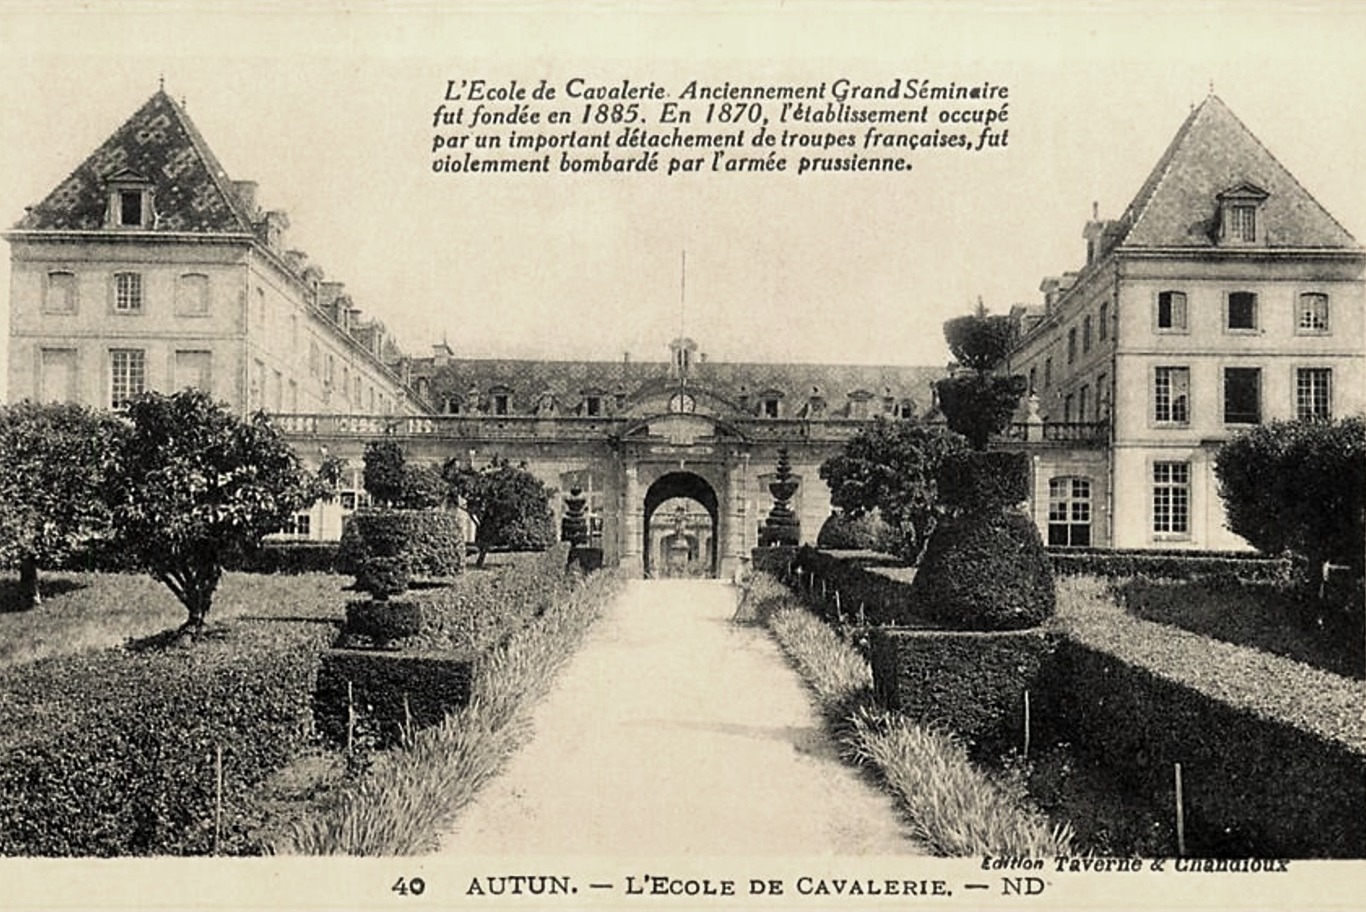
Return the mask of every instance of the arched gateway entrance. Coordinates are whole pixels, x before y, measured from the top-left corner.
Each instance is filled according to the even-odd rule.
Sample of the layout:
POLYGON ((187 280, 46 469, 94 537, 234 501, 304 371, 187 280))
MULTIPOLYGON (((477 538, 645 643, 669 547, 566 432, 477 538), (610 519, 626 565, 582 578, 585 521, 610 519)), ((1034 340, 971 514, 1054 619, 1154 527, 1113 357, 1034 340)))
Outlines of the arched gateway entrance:
POLYGON ((648 577, 718 575, 718 497, 713 487, 702 476, 686 471, 671 471, 656 479, 646 491, 644 506, 642 551, 644 575, 648 577))

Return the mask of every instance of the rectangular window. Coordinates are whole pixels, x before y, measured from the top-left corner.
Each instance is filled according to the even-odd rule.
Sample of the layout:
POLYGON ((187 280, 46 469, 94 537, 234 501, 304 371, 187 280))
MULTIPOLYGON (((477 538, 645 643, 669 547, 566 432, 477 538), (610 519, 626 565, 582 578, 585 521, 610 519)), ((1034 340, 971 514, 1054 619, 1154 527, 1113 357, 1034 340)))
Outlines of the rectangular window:
POLYGON ((1070 393, 1065 396, 1063 418, 1064 423, 1071 423, 1073 420, 1074 395, 1070 393))
POLYGON ((1227 208, 1227 215, 1229 220, 1226 232, 1226 237, 1233 240, 1248 242, 1256 242, 1256 206, 1232 205, 1227 208))
POLYGON ((1075 361, 1077 353, 1077 331, 1075 326, 1068 330, 1067 343, 1067 359, 1069 365, 1075 361))
POLYGON ((1328 419, 1332 417, 1331 395, 1332 377, 1332 368, 1301 368, 1296 370, 1296 415, 1299 420, 1328 419))
POLYGON ((1080 389, 1078 395, 1078 411, 1077 420, 1083 422, 1087 420, 1089 401, 1089 387, 1084 385, 1080 389))
POLYGON ((1044 371, 1044 389, 1048 389, 1051 387, 1053 362, 1051 356, 1045 360, 1044 371))
POLYGON ((1260 393, 1260 368, 1225 368, 1224 373, 1224 420, 1226 424, 1256 424, 1261 422, 1260 393))
POLYGON ((71 314, 76 312, 77 296, 76 274, 63 271, 55 271, 47 274, 44 292, 43 311, 47 313, 60 314, 71 314))
POLYGON ((1154 420, 1161 423, 1188 424, 1189 417, 1190 373, 1187 367, 1164 367, 1155 368, 1154 379, 1154 420))
POLYGON ((125 313, 134 313, 142 311, 143 301, 142 274, 127 272, 115 274, 115 291, 114 308, 116 312, 125 313))
POLYGON ((1082 340, 1082 347, 1083 353, 1087 353, 1091 350, 1092 344, 1092 318, 1088 315, 1083 319, 1082 340))
POLYGON ((211 365, 212 353, 208 351, 186 351, 175 352, 173 384, 176 389, 191 387, 208 392, 212 392, 211 381, 211 365))
POLYGON ((314 338, 310 340, 308 361, 310 374, 314 376, 318 376, 321 368, 321 353, 318 341, 314 338))
POLYGON ((1075 547, 1088 547, 1091 542, 1091 484, 1089 479, 1062 477, 1049 480, 1048 531, 1048 544, 1052 546, 1075 547))
POLYGON ((585 414, 590 417, 596 417, 601 415, 601 398, 598 396, 588 396, 585 400, 585 414))
POLYGON ((1227 316, 1227 329, 1232 330, 1257 330, 1257 298, 1254 292, 1232 292, 1228 295, 1227 316))
POLYGON ((1305 333, 1320 333, 1327 332, 1329 328, 1328 295, 1320 293, 1306 293, 1299 296, 1296 325, 1297 331, 1305 333))
POLYGON ((772 418, 779 418, 779 400, 776 398, 767 398, 762 401, 762 412, 765 417, 772 418))
POLYGON ((1185 332, 1188 326, 1187 298, 1185 292, 1175 291, 1163 291, 1158 294, 1157 303, 1157 326, 1158 330, 1178 331, 1185 332))
POLYGON ((493 397, 493 414, 502 416, 509 414, 510 398, 508 394, 495 394, 493 397))
POLYGON ((177 314, 192 316, 206 315, 209 311, 208 276, 201 274, 186 274, 177 277, 175 309, 177 314))
POLYGON ((1037 370, 1036 367, 1031 366, 1029 370, 1028 379, 1028 392, 1032 394, 1036 389, 1037 370))
POLYGON ((45 349, 40 351, 40 370, 38 380, 38 400, 42 402, 77 402, 77 372, 76 367, 77 353, 76 349, 45 349))
POLYGON ((1109 401, 1108 378, 1108 374, 1100 374, 1097 379, 1096 390, 1096 420, 1107 420, 1109 413, 1109 401))
POLYGON ((1100 305, 1098 319, 1098 340, 1103 341, 1108 339, 1109 306, 1109 302, 1104 302, 1100 305))
POLYGON ((115 349, 110 351, 110 404, 113 409, 123 408, 136 396, 144 392, 146 387, 145 352, 139 349, 115 349))
POLYGON ((1155 462, 1153 466, 1153 531, 1158 534, 1184 535, 1189 533, 1190 498, 1190 473, 1189 462, 1155 462))

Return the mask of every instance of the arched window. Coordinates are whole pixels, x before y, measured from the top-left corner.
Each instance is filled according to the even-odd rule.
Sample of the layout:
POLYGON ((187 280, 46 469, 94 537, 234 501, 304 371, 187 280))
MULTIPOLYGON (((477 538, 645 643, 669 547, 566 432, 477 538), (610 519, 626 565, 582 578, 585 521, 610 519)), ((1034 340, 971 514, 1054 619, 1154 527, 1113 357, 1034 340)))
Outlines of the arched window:
POLYGON ((1069 476, 1051 478, 1049 482, 1048 541, 1049 546, 1084 547, 1091 545, 1091 482, 1089 478, 1069 476))

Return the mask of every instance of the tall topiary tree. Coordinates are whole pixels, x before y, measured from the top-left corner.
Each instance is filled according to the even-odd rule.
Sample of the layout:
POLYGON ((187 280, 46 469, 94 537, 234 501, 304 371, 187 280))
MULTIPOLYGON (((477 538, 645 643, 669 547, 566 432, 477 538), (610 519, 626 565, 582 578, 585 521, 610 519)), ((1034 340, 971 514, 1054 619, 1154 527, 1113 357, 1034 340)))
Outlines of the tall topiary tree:
POLYGON ((177 596, 189 613, 184 630, 194 633, 202 629, 226 561, 258 545, 263 536, 280 528, 295 513, 311 504, 320 490, 316 478, 306 471, 263 411, 243 421, 201 391, 187 388, 171 396, 146 392, 126 406, 127 428, 110 452, 103 487, 117 543, 177 596))
POLYGON ((400 444, 389 438, 368 442, 363 454, 363 485, 373 502, 382 506, 392 506, 398 504, 403 496, 406 465, 405 454, 400 444))
POLYGON ((1222 445, 1215 457, 1215 470, 1229 528, 1260 550, 1274 555, 1288 550, 1303 557, 1311 579, 1318 579, 1326 562, 1348 565, 1360 577, 1366 548, 1366 423, 1358 416, 1332 421, 1276 421, 1241 433, 1222 445))
POLYGON ((545 550, 555 543, 555 534, 549 489, 525 468, 512 466, 506 460, 496 459, 482 469, 476 469, 453 457, 443 467, 451 498, 460 502, 475 524, 475 544, 478 549, 476 566, 483 567, 488 550, 545 550))
POLYGON ((950 428, 966 437, 974 449, 985 449, 988 439, 1006 429, 1028 383, 1021 375, 1001 375, 997 372, 1005 363, 1017 337, 1017 324, 1009 317, 988 315, 980 302, 976 314, 951 319, 944 324, 944 334, 953 356, 963 371, 935 383, 939 407, 950 428))
POLYGON ((831 491, 831 504, 856 519, 876 509, 884 520, 895 529, 901 557, 913 563, 922 552, 940 514, 936 479, 940 464, 947 456, 966 450, 965 440, 956 433, 915 420, 888 421, 880 416, 847 441, 842 452, 824 461, 818 472, 831 491))
POLYGON ((107 454, 122 428, 112 417, 75 404, 40 404, 26 401, 0 408, 0 544, 0 562, 20 568, 20 608, 31 608, 39 603, 38 569, 64 561, 75 549, 108 531, 109 514, 101 494, 107 454))
POLYGON ((931 538, 912 585, 913 610, 956 630, 1012 630, 1036 626, 1053 613, 1056 601, 1051 566, 1034 521, 1016 507, 1027 498, 1029 475, 1028 455, 1017 452, 969 452, 946 459, 939 474, 939 496, 951 513, 939 524, 931 538))

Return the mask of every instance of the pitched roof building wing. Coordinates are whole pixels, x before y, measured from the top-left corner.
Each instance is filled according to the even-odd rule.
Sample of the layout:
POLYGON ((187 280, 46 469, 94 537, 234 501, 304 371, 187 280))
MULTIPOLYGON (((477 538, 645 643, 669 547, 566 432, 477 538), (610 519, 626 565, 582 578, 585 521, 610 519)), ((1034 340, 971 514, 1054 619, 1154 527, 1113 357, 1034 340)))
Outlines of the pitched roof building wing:
POLYGON ((1357 242, 1297 181, 1216 95, 1210 95, 1191 112, 1119 221, 1124 227, 1116 245, 1122 249, 1147 248, 1200 248, 1217 246, 1219 215, 1216 202, 1222 194, 1250 185, 1265 193, 1266 248, 1357 248, 1357 242))
POLYGON ((251 234, 253 215, 236 195, 232 182, 182 108, 163 90, 158 91, 61 183, 15 225, 15 230, 97 230, 106 226, 109 181, 133 178, 151 184, 154 215, 146 230, 171 233, 251 234))

